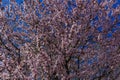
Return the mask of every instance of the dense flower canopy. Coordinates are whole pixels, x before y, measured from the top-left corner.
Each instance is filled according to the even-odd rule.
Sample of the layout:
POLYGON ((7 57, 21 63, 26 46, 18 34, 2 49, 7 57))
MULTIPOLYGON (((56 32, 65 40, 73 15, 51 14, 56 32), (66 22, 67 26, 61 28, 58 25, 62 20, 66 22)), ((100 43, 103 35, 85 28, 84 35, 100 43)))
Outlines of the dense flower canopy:
POLYGON ((120 74, 120 0, 0 0, 0 79, 5 80, 115 80, 119 78, 120 74))

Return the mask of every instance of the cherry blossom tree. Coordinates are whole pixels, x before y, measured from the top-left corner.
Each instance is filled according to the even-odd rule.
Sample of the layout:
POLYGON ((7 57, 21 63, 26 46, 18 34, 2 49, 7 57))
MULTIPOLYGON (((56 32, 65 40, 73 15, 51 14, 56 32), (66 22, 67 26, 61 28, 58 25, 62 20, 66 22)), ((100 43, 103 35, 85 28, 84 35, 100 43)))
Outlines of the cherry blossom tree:
POLYGON ((24 0, 19 0, 16 2, 13 0, 8 0, 9 2, 3 4, 1 1, 0 12, 0 73, 0 79, 5 80, 113 80, 117 79, 120 74, 120 34, 120 9, 119 5, 120 5, 119 0, 103 0, 105 1, 99 0, 24 0))

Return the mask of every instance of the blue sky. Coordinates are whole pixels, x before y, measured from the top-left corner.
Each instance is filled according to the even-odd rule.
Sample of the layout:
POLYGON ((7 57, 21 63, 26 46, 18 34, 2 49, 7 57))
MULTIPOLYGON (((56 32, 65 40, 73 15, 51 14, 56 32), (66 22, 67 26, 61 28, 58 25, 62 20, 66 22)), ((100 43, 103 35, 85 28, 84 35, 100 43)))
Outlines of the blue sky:
MULTIPOLYGON (((2 0, 3 5, 8 5, 10 1, 11 0, 2 0)), ((24 1, 25 0, 15 0, 18 4, 22 4, 24 1)))

